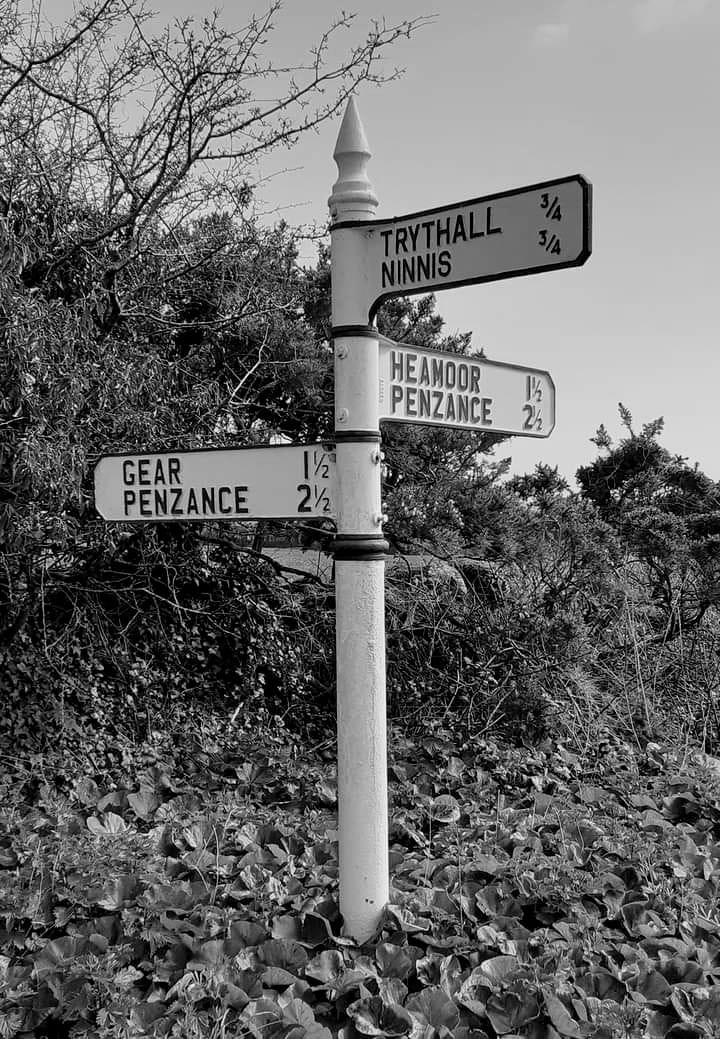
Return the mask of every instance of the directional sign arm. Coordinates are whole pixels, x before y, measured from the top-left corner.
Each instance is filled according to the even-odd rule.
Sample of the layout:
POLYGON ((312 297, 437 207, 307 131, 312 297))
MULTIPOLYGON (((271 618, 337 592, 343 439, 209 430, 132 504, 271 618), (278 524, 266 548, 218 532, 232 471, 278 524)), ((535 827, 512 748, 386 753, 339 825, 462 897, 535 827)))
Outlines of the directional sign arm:
POLYGON ((531 437, 548 437, 555 426, 555 386, 547 371, 457 354, 414 347, 382 337, 380 344, 380 385, 379 390, 381 421, 405 422, 531 437))
POLYGON ((385 299, 582 265, 591 254, 591 184, 580 174, 401 216, 388 221, 348 221, 335 225, 335 232, 342 231, 354 239, 356 278, 364 287, 365 298, 371 298, 370 318, 385 299))
POLYGON ((334 445, 316 443, 305 445, 278 445, 244 448, 225 448, 190 451, 103 456, 94 468, 95 508, 106 520, 128 522, 167 522, 184 521, 334 518, 335 456, 334 445))

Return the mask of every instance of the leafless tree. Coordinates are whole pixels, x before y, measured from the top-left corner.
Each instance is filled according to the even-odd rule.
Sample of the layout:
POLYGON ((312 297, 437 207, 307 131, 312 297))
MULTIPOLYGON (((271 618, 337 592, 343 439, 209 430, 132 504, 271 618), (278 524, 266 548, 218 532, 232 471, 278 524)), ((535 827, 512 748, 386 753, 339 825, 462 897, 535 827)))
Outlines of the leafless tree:
MULTIPOLYGON (((384 71, 381 60, 394 41, 409 35, 428 19, 420 18, 390 26, 373 22, 363 41, 351 45, 341 62, 328 61, 338 39, 355 28, 355 15, 342 14, 323 34, 306 61, 293 67, 277 65, 268 55, 270 34, 281 15, 282 4, 276 0, 261 17, 252 17, 239 31, 226 29, 217 11, 199 22, 186 18, 158 31, 144 0, 90 0, 63 27, 48 26, 43 20, 40 0, 0 0, 0 213, 17 221, 23 207, 34 204, 64 225, 64 249, 95 251, 110 244, 104 284, 111 288, 116 272, 141 249, 145 233, 160 226, 170 234, 194 213, 212 208, 238 213, 246 205, 259 160, 274 149, 292 145, 300 135, 333 116, 360 83, 379 84, 395 77, 399 70, 384 71)), ((18 234, 6 236, 21 252, 29 247, 18 234)))

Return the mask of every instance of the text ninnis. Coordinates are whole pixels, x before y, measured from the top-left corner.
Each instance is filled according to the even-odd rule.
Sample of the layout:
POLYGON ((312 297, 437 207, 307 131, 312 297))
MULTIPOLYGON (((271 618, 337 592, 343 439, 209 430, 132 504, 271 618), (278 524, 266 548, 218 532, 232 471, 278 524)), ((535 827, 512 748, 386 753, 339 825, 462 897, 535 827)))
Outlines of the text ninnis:
POLYGON ((381 275, 382 288, 411 284, 422 280, 451 277, 453 270, 453 255, 451 247, 460 242, 467 242, 502 233, 502 226, 493 224, 492 206, 485 206, 484 211, 472 209, 467 212, 393 226, 379 232, 383 243, 383 257, 381 275))

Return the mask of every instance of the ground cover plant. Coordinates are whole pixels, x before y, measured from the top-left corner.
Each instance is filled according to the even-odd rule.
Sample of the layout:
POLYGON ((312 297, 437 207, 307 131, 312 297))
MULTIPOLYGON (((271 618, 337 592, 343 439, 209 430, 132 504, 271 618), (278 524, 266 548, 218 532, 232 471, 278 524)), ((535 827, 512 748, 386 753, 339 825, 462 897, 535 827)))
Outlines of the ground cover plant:
POLYGON ((390 734, 391 898, 374 938, 361 948, 343 935, 337 905, 337 832, 332 740, 311 748, 269 718, 259 736, 208 715, 202 741, 192 728, 126 745, 123 763, 101 775, 60 773, 51 759, 40 755, 23 770, 8 763, 3 783, 0 852, 0 1036, 55 1036, 322 1036, 531 1037, 714 1036, 720 1029, 720 761, 697 751, 682 753, 653 742, 641 747, 607 731, 583 757, 557 738, 515 748, 491 738, 462 737, 438 722, 412 734, 395 726, 390 734))

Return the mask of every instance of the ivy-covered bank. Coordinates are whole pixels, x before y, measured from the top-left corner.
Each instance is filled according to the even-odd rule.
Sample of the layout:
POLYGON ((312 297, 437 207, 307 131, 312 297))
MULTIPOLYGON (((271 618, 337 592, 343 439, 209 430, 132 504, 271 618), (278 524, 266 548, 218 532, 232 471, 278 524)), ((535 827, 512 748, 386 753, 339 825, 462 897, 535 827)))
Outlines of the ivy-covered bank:
POLYGON ((126 749, 124 760, 102 777, 59 771, 39 757, 3 781, 0 861, 0 1034, 6 1037, 55 1036, 311 1037, 354 1036, 563 1037, 713 1037, 720 1028, 720 917, 720 760, 648 742, 642 750, 608 732, 583 754, 554 739, 528 750, 477 737, 467 741, 438 723, 411 737, 395 727, 390 738, 392 900, 375 937, 362 948, 343 936, 337 906, 337 843, 332 740, 308 750, 277 725, 242 733, 218 718, 213 732, 208 721, 195 743, 187 725, 185 747, 161 737, 126 749))

